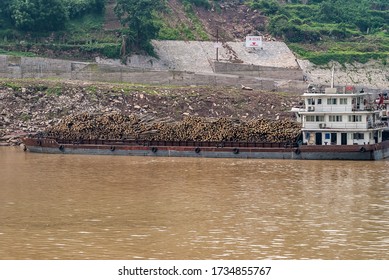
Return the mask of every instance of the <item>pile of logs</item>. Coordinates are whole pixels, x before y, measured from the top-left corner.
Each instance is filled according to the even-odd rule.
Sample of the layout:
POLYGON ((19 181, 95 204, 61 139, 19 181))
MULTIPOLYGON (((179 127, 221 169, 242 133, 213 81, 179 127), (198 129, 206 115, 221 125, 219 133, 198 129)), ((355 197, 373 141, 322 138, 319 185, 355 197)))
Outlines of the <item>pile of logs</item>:
POLYGON ((68 116, 64 118, 56 125, 47 129, 45 133, 46 136, 60 139, 73 140, 92 140, 101 139, 118 140, 129 139, 146 140, 169 141, 215 141, 272 142, 276 143, 285 142, 293 142, 299 136, 301 125, 290 120, 275 120, 255 119, 244 121, 226 118, 221 118, 213 119, 201 117, 187 117, 180 121, 174 121, 168 118, 162 119, 156 119, 151 116, 140 116, 132 115, 128 116, 117 113, 96 115, 94 114, 83 113, 81 114, 68 116))

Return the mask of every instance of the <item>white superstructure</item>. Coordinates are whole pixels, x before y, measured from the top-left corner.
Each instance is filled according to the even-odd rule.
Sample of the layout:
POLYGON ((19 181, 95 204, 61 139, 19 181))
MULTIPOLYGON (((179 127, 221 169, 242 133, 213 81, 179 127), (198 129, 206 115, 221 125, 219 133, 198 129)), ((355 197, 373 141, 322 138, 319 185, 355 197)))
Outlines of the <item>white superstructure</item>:
POLYGON ((327 88, 310 85, 307 90, 303 95, 305 103, 305 107, 297 112, 300 118, 302 125, 302 142, 306 145, 361 145, 381 143, 383 130, 389 126, 386 121, 386 99, 384 104, 378 104, 377 100, 377 94, 368 93, 361 89, 349 86, 340 88, 327 88))

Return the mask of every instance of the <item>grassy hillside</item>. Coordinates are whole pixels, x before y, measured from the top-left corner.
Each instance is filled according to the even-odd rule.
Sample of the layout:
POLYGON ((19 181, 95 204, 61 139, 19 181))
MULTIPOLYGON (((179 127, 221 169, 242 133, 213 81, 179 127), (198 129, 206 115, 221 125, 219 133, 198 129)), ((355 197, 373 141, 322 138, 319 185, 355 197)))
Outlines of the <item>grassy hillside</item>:
MULTIPOLYGON (((389 52, 389 2, 385 0, 326 0, 304 1, 308 4, 288 4, 282 5, 275 1, 252 0, 249 5, 253 8, 257 8, 268 15, 269 19, 267 30, 274 35, 286 41, 291 49, 301 56, 316 64, 325 64, 332 60, 342 63, 358 61, 364 63, 371 59, 380 60, 385 64, 388 58, 389 52)), ((288 1, 292 3, 301 1, 288 1)))
POLYGON ((3 0, 0 4, 0 53, 57 57, 84 60, 91 60, 95 57, 120 58, 124 51, 122 44, 126 44, 126 54, 145 51, 152 52, 142 40, 156 39, 179 40, 215 40, 218 33, 219 40, 243 39, 245 35, 268 34, 277 39, 285 41, 292 50, 301 57, 308 59, 316 64, 325 64, 332 60, 342 63, 358 61, 363 62, 373 59, 386 64, 389 56, 389 2, 385 0, 300 0, 279 1, 271 0, 178 0, 158 1, 160 5, 155 6, 156 1, 146 0, 126 0, 127 2, 142 3, 151 9, 149 16, 141 17, 140 33, 135 30, 136 27, 129 28, 130 23, 125 16, 125 9, 122 19, 127 24, 120 26, 118 18, 115 25, 115 4, 125 2, 117 0, 49 0, 42 2, 50 5, 50 14, 45 7, 33 8, 24 3, 33 3, 39 0, 3 0), (32 12, 30 19, 25 15, 32 12), (147 34, 149 27, 153 31, 147 34))
POLYGON ((29 24, 20 25, 15 18, 16 16, 10 10, 13 2, 22 1, 20 0, 6 0, 0 3, 0 11, 1 15, 0 24, 0 53, 7 54, 69 58, 83 60, 90 60, 98 55, 110 58, 117 58, 120 53, 120 42, 118 34, 113 30, 104 30, 105 0, 49 0, 46 2, 57 1, 62 1, 65 6, 65 17, 61 25, 56 26, 50 22, 50 18, 48 18, 44 28, 37 26, 32 22, 29 24), (11 2, 10 6, 7 8, 4 3, 11 2))

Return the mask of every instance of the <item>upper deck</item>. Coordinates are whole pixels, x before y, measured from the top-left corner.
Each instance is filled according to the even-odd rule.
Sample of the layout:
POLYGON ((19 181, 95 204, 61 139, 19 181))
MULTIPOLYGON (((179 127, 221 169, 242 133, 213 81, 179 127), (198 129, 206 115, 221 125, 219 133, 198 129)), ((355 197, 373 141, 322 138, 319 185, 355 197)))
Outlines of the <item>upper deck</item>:
POLYGON ((303 95, 305 102, 305 111, 300 113, 304 115, 321 114, 336 114, 340 113, 345 114, 353 114, 357 112, 360 114, 364 114, 379 113, 382 108, 379 107, 376 101, 376 95, 371 93, 366 92, 362 89, 357 89, 354 87, 347 87, 327 88, 320 86, 310 85, 307 90, 303 95))

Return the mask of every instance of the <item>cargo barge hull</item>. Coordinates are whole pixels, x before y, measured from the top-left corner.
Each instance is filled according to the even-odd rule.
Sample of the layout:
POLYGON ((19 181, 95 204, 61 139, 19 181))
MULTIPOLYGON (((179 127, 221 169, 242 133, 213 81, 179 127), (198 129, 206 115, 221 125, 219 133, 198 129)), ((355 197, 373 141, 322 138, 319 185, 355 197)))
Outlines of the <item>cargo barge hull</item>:
POLYGON ((169 157, 239 158, 246 159, 289 159, 312 160, 381 160, 389 157, 389 140, 383 142, 378 144, 358 145, 346 145, 342 146, 336 145, 301 145, 286 143, 257 143, 235 142, 225 142, 221 143, 186 141, 175 142, 163 141, 115 141, 105 140, 74 142, 45 138, 26 138, 22 140, 27 151, 39 153, 62 154, 112 155, 132 156, 169 157))

